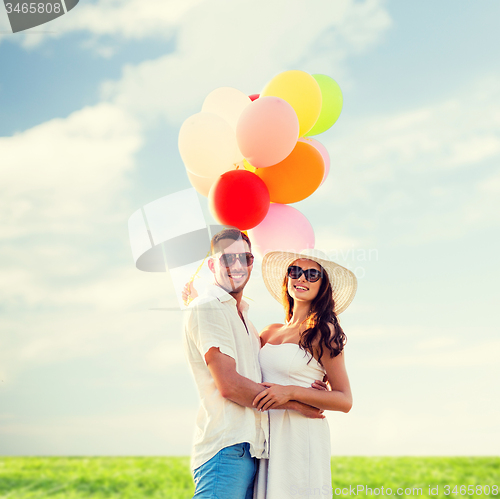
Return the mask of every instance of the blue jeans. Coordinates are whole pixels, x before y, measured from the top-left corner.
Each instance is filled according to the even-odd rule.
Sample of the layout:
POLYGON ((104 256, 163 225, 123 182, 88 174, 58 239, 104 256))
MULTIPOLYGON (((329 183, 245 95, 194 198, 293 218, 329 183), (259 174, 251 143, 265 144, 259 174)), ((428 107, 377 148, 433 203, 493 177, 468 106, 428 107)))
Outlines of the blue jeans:
POLYGON ((192 499, 252 499, 253 495, 253 484, 257 467, 256 458, 251 458, 249 450, 249 443, 240 443, 222 449, 213 457, 198 468, 194 470, 193 475, 196 486, 195 493, 192 499))

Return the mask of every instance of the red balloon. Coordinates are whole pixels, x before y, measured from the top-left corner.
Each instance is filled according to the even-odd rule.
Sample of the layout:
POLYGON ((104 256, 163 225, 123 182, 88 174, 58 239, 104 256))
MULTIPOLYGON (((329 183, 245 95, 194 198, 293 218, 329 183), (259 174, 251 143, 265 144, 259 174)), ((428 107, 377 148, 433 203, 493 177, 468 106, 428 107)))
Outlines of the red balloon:
POLYGON ((249 95, 249 98, 253 101, 259 98, 260 96, 260 94, 251 94, 253 95, 249 95))
POLYGON ((267 215, 270 205, 270 197, 268 189, 264 182, 252 172, 244 170, 232 170, 221 175, 214 183, 210 189, 208 196, 209 207, 212 214, 219 223, 236 227, 241 230, 251 229, 260 223, 267 215))

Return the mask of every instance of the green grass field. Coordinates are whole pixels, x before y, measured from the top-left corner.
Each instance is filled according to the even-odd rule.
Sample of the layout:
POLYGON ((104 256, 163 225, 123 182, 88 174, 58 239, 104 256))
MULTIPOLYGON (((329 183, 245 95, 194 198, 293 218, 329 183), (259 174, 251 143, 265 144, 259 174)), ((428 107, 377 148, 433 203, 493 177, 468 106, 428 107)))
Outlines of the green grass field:
MULTIPOLYGON (((186 499, 191 498, 194 490, 187 457, 71 457, 67 458, 57 457, 42 458, 34 457, 0 457, 0 499, 32 499, 46 497, 54 499, 112 498, 137 499, 146 497, 151 498, 186 499)), ((340 488, 333 497, 368 497, 392 495, 398 497, 495 497, 500 499, 498 488, 500 484, 500 458, 489 457, 336 457, 332 459, 333 489, 340 488), (438 495, 429 495, 429 487, 438 488, 438 495), (489 494, 485 494, 485 485, 489 485, 489 494)), ((311 493, 310 497, 326 497, 318 490, 311 493)), ((290 497, 307 497, 300 491, 290 497)))

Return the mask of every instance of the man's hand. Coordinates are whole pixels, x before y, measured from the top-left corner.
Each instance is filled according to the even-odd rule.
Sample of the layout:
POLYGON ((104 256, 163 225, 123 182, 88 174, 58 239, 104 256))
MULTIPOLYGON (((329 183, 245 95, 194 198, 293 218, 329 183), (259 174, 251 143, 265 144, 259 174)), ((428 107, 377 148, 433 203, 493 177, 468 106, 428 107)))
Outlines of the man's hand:
POLYGON ((187 305, 194 299, 199 295, 194 287, 193 282, 192 280, 185 284, 181 294, 184 304, 187 305))
MULTIPOLYGON (((233 358, 220 352, 219 348, 213 347, 205 354, 206 362, 218 390, 223 397, 245 407, 254 407, 252 402, 254 401, 258 393, 264 392, 262 384, 256 383, 240 375, 236 371, 236 364, 233 358)), ((283 409, 294 410, 309 418, 318 419, 324 419, 323 411, 312 406, 294 400, 290 400, 276 409, 283 409)))
POLYGON ((323 390, 327 391, 329 390, 329 386, 327 383, 327 382, 320 380, 315 380, 311 385, 312 388, 319 390, 323 390))

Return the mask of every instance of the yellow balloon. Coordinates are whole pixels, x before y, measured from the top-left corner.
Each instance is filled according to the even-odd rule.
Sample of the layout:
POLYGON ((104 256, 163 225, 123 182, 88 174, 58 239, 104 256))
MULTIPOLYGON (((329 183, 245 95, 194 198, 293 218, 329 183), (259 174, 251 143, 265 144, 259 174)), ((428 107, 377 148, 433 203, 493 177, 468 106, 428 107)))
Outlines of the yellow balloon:
POLYGON ((257 168, 253 166, 245 159, 243 161, 243 165, 244 169, 253 173, 257 170, 257 168))
POLYGON ((304 136, 315 124, 321 112, 322 100, 322 96, 320 87, 317 81, 310 75, 304 71, 296 70, 291 70, 280 73, 269 82, 261 93, 261 97, 268 96, 278 97, 286 101, 292 106, 296 113, 299 121, 299 137, 304 136))

